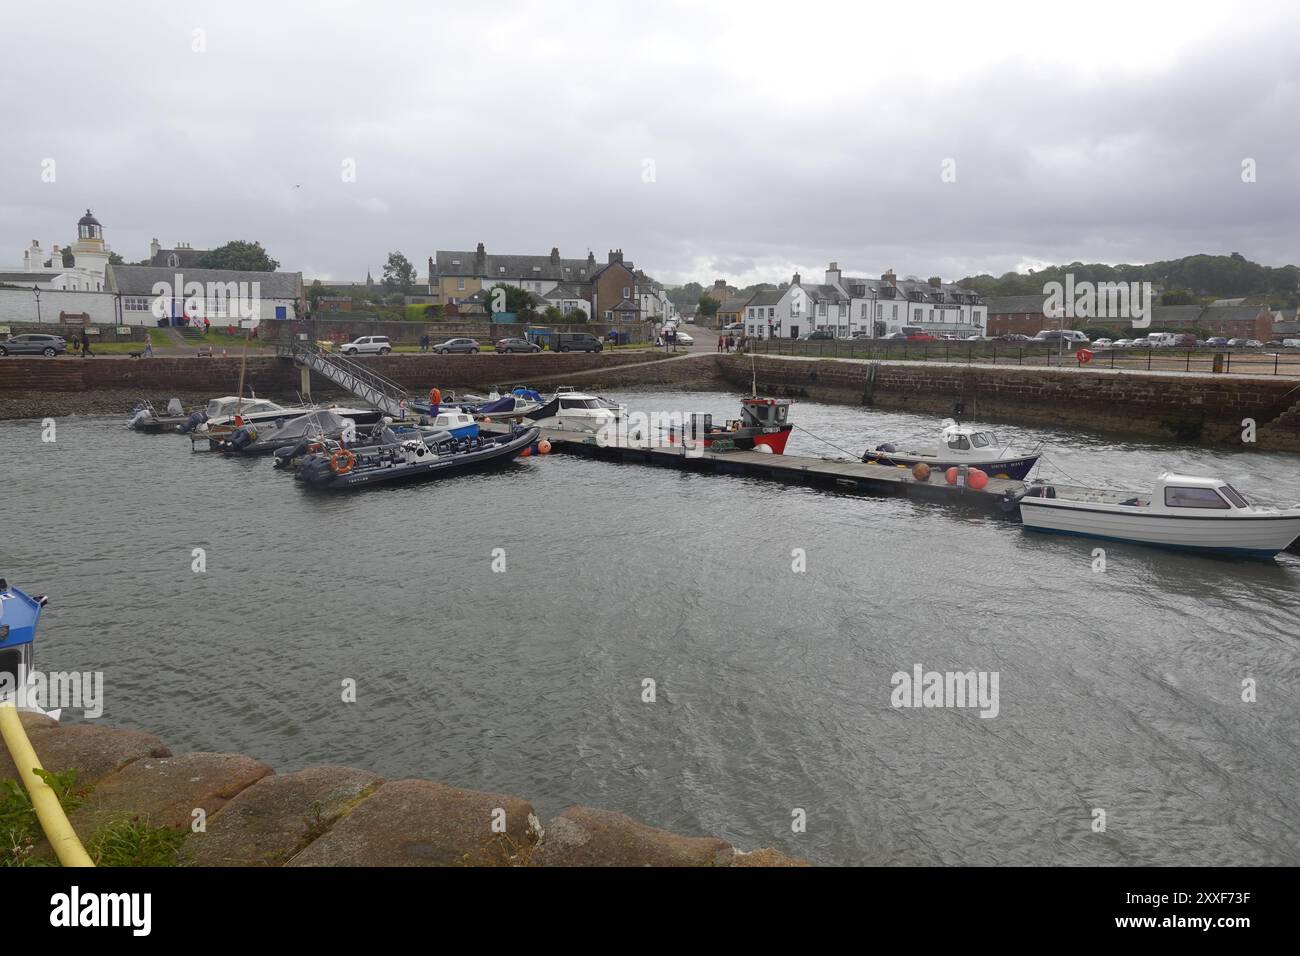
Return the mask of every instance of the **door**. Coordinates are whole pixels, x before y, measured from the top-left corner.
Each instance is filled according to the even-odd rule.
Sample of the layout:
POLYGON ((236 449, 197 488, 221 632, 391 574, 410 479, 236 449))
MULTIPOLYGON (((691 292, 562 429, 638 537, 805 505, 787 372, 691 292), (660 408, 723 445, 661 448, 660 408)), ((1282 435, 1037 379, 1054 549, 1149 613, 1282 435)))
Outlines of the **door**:
POLYGON ((799 326, 792 324, 790 327, 790 338, 795 339, 799 338, 799 326))

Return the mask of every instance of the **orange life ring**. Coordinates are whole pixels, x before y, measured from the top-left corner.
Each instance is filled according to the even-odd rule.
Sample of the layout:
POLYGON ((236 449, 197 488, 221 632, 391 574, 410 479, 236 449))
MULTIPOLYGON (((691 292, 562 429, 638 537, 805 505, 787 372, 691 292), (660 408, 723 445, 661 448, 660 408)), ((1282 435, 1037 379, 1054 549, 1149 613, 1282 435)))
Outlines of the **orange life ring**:
POLYGON ((441 401, 441 390, 435 387, 429 391, 429 400, 431 405, 438 405, 441 401))
POLYGON ((234 419, 234 423, 235 427, 242 427, 244 424, 244 420, 242 416, 236 415, 234 419))
POLYGON ((330 466, 332 471, 338 475, 343 475, 348 473, 352 470, 356 463, 356 455, 347 449, 340 449, 333 452, 330 459, 330 466))

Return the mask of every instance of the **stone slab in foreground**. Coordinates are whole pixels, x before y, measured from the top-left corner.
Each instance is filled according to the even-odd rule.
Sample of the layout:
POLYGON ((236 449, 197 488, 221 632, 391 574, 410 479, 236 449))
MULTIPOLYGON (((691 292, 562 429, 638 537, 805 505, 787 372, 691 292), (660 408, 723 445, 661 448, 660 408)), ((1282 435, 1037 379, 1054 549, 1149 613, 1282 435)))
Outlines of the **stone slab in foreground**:
POLYGON ((542 844, 532 856, 529 864, 538 866, 700 867, 731 865, 736 854, 729 843, 716 837, 685 837, 641 824, 620 813, 579 806, 569 808, 547 824, 542 844))
POLYGON ((293 855, 326 832, 342 816, 384 781, 370 772, 339 766, 326 765, 286 774, 265 776, 233 798, 208 822, 206 831, 189 835, 184 854, 187 864, 199 866, 278 866, 288 861, 293 855))
POLYGON ((252 784, 273 772, 266 764, 243 755, 200 752, 159 759, 149 758, 136 761, 100 780, 82 806, 69 817, 78 834, 87 836, 114 819, 127 818, 140 819, 155 827, 189 828, 195 808, 202 808, 209 819, 229 801, 252 784))
MULTIPOLYGON (((148 733, 90 723, 63 725, 46 716, 23 711, 19 717, 44 768, 52 773, 76 770, 78 786, 93 783, 139 759, 169 757, 170 752, 160 739, 148 733)), ((6 748, 0 745, 0 779, 17 779, 18 775, 6 748)))
POLYGON ((507 866, 523 864, 534 849, 538 828, 532 805, 513 796, 460 789, 412 778, 384 784, 289 862, 291 866, 507 866), (504 832, 493 831, 494 820, 503 819, 498 810, 504 811, 504 832))

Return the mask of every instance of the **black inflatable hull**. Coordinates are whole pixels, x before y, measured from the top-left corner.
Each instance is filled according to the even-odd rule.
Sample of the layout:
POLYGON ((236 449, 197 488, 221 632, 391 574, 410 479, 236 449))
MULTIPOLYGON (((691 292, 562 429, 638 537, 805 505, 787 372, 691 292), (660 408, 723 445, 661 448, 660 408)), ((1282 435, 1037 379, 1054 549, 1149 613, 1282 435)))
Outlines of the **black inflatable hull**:
POLYGON ((507 464, 538 440, 541 428, 531 427, 516 435, 498 437, 483 447, 414 463, 369 464, 363 453, 354 469, 344 474, 334 474, 324 456, 318 455, 300 465, 296 477, 310 487, 332 490, 352 490, 373 485, 432 480, 468 471, 502 466, 507 464))

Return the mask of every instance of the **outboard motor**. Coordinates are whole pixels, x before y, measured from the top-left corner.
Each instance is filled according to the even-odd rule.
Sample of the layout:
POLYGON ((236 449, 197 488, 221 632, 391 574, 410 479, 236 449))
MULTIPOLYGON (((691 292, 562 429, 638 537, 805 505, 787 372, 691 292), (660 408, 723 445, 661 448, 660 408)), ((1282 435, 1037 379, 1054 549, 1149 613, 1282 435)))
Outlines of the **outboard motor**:
POLYGON ((203 410, 196 410, 191 413, 186 422, 178 426, 178 431, 182 434, 189 434, 208 420, 208 414, 203 410))
POLYGON ((177 417, 184 415, 184 408, 181 402, 178 398, 172 398, 169 401, 166 409, 168 416, 177 417))
POLYGON ((257 439, 257 432, 255 427, 251 425, 245 425, 232 432, 229 438, 220 444, 221 450, 227 452, 236 452, 241 451, 251 445, 257 439))
POLYGON ((898 452, 895 444, 891 443, 884 443, 877 446, 875 450, 879 452, 890 454, 898 452))

